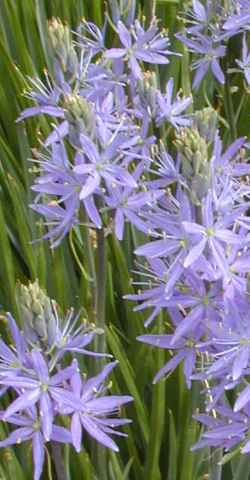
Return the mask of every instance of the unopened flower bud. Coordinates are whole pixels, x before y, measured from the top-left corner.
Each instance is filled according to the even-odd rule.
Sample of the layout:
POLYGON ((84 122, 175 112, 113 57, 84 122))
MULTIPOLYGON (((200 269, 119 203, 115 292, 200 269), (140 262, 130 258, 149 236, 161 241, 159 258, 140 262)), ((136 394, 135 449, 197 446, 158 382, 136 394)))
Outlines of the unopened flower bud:
POLYGON ((136 5, 136 0, 109 0, 109 4, 111 11, 113 23, 117 24, 119 20, 123 21, 123 23, 129 27, 133 23, 135 15, 136 5))
POLYGON ((20 308, 25 334, 32 343, 37 343, 41 346, 50 344, 55 334, 56 325, 56 321, 50 298, 46 294, 39 286, 38 281, 36 281, 27 286, 20 284, 17 293, 18 304, 20 308))
POLYGON ((53 18, 48 24, 49 35, 53 51, 57 60, 57 63, 55 67, 55 74, 59 80, 61 75, 59 70, 62 70, 66 80, 70 82, 70 81, 74 79, 77 71, 78 60, 77 59, 77 55, 72 42, 71 32, 68 26, 63 24, 61 20, 53 18))
POLYGON ((86 99, 76 94, 66 95, 64 102, 64 107, 66 111, 66 117, 69 123, 70 129, 69 133, 71 142, 74 144, 78 144, 79 135, 82 133, 87 134, 92 134, 95 129, 95 117, 92 104, 86 101, 86 99))
POLYGON ((209 185, 210 180, 209 175, 208 160, 209 162, 209 145, 206 140, 206 139, 201 136, 197 128, 183 128, 177 134, 175 142, 181 156, 182 164, 181 170, 183 175, 187 180, 190 188, 190 198, 195 205, 199 205, 204 195, 206 195, 209 185))
POLYGON ((153 118, 156 115, 158 106, 157 99, 157 78, 155 72, 145 72, 142 79, 138 81, 138 91, 139 95, 140 103, 150 114, 153 118))
POLYGON ((194 125, 197 129, 200 135, 209 143, 213 141, 215 136, 216 131, 218 126, 218 115, 216 111, 211 107, 209 107, 196 112, 194 115, 194 125))

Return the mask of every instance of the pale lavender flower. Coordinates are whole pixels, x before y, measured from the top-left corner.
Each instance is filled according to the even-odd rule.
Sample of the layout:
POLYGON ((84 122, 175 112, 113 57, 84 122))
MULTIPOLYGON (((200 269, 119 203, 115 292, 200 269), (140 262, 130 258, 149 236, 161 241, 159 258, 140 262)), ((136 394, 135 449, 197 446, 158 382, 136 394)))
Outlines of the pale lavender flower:
POLYGON ((107 377, 118 363, 116 361, 105 366, 101 372, 96 376, 83 381, 81 376, 77 371, 71 378, 70 383, 72 391, 79 405, 62 407, 62 413, 72 414, 71 423, 71 428, 72 440, 74 447, 79 452, 81 448, 82 430, 85 430, 91 436, 104 446, 110 448, 115 451, 119 450, 117 445, 109 435, 127 436, 115 430, 116 427, 129 423, 130 421, 126 419, 118 419, 112 418, 118 413, 121 406, 133 400, 131 396, 110 396, 106 395, 106 388, 104 384, 107 377))
MULTIPOLYGON (((242 47, 242 60, 240 60, 236 59, 236 63, 238 64, 240 68, 243 73, 249 87, 250 83, 250 51, 249 53, 246 37, 246 35, 243 36, 242 47)), ((249 18, 250 20, 250 16, 249 14, 249 18)))
POLYGON ((246 31, 249 30, 250 12, 250 4, 249 0, 237 0, 234 2, 235 8, 234 12, 230 12, 226 20, 223 25, 223 28, 228 36, 230 37, 235 35, 242 31, 246 31))
POLYGON ((242 453, 249 453, 249 447, 248 434, 250 427, 249 409, 246 408, 244 412, 239 413, 235 413, 228 404, 222 403, 213 411, 213 415, 199 414, 194 415, 194 419, 198 421, 205 427, 205 431, 201 434, 201 439, 192 447, 192 451, 209 446, 221 448, 222 447, 229 451, 233 446, 237 445, 242 446, 242 442, 246 442, 244 446, 241 450, 242 453))
MULTIPOLYGON (((110 437, 110 433, 123 436, 123 433, 115 431, 115 427, 127 424, 129 420, 112 418, 118 413, 121 406, 133 400, 131 396, 107 395, 107 388, 104 383, 110 373, 118 362, 108 363, 97 376, 83 379, 80 374, 77 361, 73 360, 72 364, 65 368, 61 367, 60 360, 66 352, 85 354, 85 345, 89 343, 93 337, 92 333, 84 335, 81 328, 74 330, 75 324, 69 325, 73 315, 70 315, 63 329, 58 329, 58 320, 52 329, 49 345, 40 346, 40 350, 34 346, 29 337, 26 343, 13 318, 8 314, 9 324, 15 344, 14 352, 1 341, 0 348, 0 357, 2 364, 0 368, 0 385, 12 389, 15 393, 15 398, 1 414, 1 419, 18 427, 4 440, 0 441, 0 448, 29 440, 33 442, 34 473, 34 479, 39 480, 43 468, 45 443, 53 440, 65 443, 72 443, 78 452, 81 447, 81 437, 79 428, 83 428, 91 436, 107 447, 117 451, 118 447, 110 437), (71 432, 55 424, 56 420, 60 414, 71 416, 71 432), (18 360, 18 354, 23 358, 18 360)), ((53 322, 53 318, 48 318, 46 322, 53 322)), ((32 309, 30 315, 35 314, 32 309)), ((44 315, 49 312, 43 310, 44 315)))
POLYGON ((109 0, 109 5, 111 12, 112 16, 112 20, 116 26, 121 19, 127 27, 130 27, 132 23, 133 23, 135 19, 136 5, 136 0, 109 0))
POLYGON ((198 32, 197 31, 195 36, 191 38, 188 38, 181 34, 177 34, 176 37, 181 41, 188 47, 190 51, 196 54, 200 55, 200 57, 192 63, 192 68, 196 71, 193 82, 193 86, 196 90, 199 87, 202 80, 210 69, 214 76, 219 83, 224 84, 225 82, 225 77, 220 65, 220 59, 224 57, 226 53, 226 47, 221 43, 203 35, 198 32))
POLYGON ((90 59, 90 57, 94 56, 98 53, 102 52, 105 48, 104 42, 105 38, 105 32, 106 30, 105 26, 101 29, 95 24, 93 22, 89 22, 84 19, 83 18, 76 32, 77 40, 76 44, 84 51, 88 52, 89 57, 88 62, 90 59))
MULTIPOLYGON (((15 414, 9 417, 8 418, 8 422, 18 427, 5 439, 0 441, 0 447, 7 447, 16 444, 20 444, 26 441, 32 441, 34 472, 33 480, 39 480, 42 474, 45 456, 45 444, 47 440, 44 436, 42 428, 42 418, 38 414, 37 410, 34 406, 33 408, 29 408, 22 414, 15 414)), ((65 444, 72 443, 72 439, 70 431, 63 427, 55 425, 53 425, 51 433, 51 440, 65 444)), ((3 420, 4 413, 3 411, 0 416, 3 420)))
POLYGON ((168 50, 169 44, 169 40, 167 36, 159 33, 158 28, 155 24, 151 24, 146 31, 137 19, 129 31, 126 27, 120 20, 117 25, 117 32, 121 41, 123 48, 113 48, 106 50, 105 55, 106 58, 114 59, 121 58, 128 61, 130 70, 135 79, 142 79, 142 70, 140 64, 141 61, 148 63, 159 64, 165 64, 169 63, 167 56, 174 53, 168 50))
POLYGON ((48 367, 47 363, 43 355, 37 350, 33 350, 30 355, 31 368, 32 368, 30 375, 23 373, 16 377, 7 378, 5 377, 0 379, 0 384, 20 390, 24 389, 24 393, 20 393, 17 399, 12 402, 6 410, 3 417, 6 420, 14 414, 31 407, 39 403, 39 408, 41 413, 42 423, 42 429, 46 440, 49 441, 51 437, 54 415, 53 402, 66 403, 71 405, 77 402, 72 394, 68 393, 62 386, 62 382, 69 379, 76 370, 77 364, 75 361, 68 367, 51 376, 48 367))
POLYGON ((192 10, 191 8, 187 10, 185 20, 188 24, 187 31, 189 33, 193 33, 197 31, 199 32, 207 29, 211 26, 212 19, 213 20, 212 16, 213 10, 212 6, 212 2, 209 0, 206 1, 205 4, 202 3, 198 0, 192 0, 192 10))
POLYGON ((181 97, 178 93, 175 98, 173 98, 174 90, 174 81, 172 77, 166 84, 166 92, 164 96, 160 91, 157 95, 157 100, 159 108, 159 112, 156 116, 156 123, 161 126, 164 122, 168 122, 176 128, 191 125, 191 118, 183 114, 192 103, 192 97, 181 97))
POLYGON ((100 151, 91 139, 84 135, 80 135, 80 139, 84 155, 82 158, 74 168, 74 172, 78 175, 81 183, 81 174, 83 177, 83 185, 80 191, 79 196, 80 200, 83 200, 92 194, 96 192, 101 183, 101 178, 109 185, 120 185, 135 188, 137 184, 133 177, 121 164, 122 156, 121 151, 126 140, 123 135, 118 135, 106 145, 102 145, 100 151))
POLYGON ((183 226, 188 235, 196 239, 195 243, 190 249, 188 254, 184 261, 184 265, 186 268, 193 264, 201 255, 208 246, 211 258, 217 266, 220 272, 222 277, 227 276, 227 263, 226 256, 224 252, 225 244, 242 246, 245 245, 246 241, 241 235, 232 231, 233 220, 230 215, 228 217, 217 219, 214 209, 212 197, 212 193, 209 192, 204 202, 203 211, 203 224, 184 221, 183 226))
POLYGON ((171 351, 174 351, 175 355, 161 368, 154 378, 153 383, 157 383, 160 379, 169 375, 176 369, 179 364, 183 362, 184 373, 185 377, 186 383, 189 389, 191 388, 191 377, 192 373, 195 368, 196 362, 197 350, 195 346, 196 342, 199 337, 200 331, 197 336, 197 328, 196 330, 196 339, 191 340, 190 336, 185 338, 184 336, 173 344, 173 335, 144 335, 137 337, 139 341, 156 347, 161 348, 167 349, 171 351))

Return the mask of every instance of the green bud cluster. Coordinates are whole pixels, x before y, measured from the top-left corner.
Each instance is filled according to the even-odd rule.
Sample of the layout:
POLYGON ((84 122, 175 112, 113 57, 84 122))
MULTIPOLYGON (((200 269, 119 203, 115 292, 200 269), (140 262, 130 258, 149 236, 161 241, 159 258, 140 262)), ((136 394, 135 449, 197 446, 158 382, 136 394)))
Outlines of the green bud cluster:
POLYGON ((49 36, 53 51, 61 69, 69 82, 75 78, 76 71, 78 62, 76 52, 73 45, 72 39, 71 32, 68 26, 63 24, 59 19, 54 18, 48 22, 48 26, 49 36))
POLYGON ((47 344, 55 329, 56 322, 50 298, 46 295, 45 291, 41 289, 37 280, 33 283, 29 283, 27 286, 22 284, 19 285, 17 291, 17 298, 24 328, 24 330, 35 343, 47 344))
POLYGON ((158 90, 158 86, 157 77, 155 73, 156 72, 152 72, 148 71, 143 73, 145 74, 144 75, 142 79, 138 81, 138 90, 140 97, 141 101, 149 112, 150 114, 155 115, 157 111, 158 106, 157 105, 156 97, 156 93, 158 90))
POLYGON ((216 111, 211 107, 208 107, 196 112, 194 116, 194 125, 197 129, 201 137, 205 139, 207 143, 211 143, 213 140, 215 136, 216 131, 218 127, 218 115, 216 111))
POLYGON ((95 116, 92 104, 84 98, 76 94, 73 94, 65 96, 64 101, 64 107, 66 111, 65 116, 69 123, 70 133, 72 143, 77 144, 80 133, 84 133, 92 136, 95 129, 95 116))
POLYGON ((175 143, 181 156, 182 174, 187 179, 190 190, 190 198, 195 205, 200 205, 202 199, 206 194, 210 183, 209 172, 209 145, 205 138, 200 135, 198 128, 184 128, 179 131, 176 137, 175 143))

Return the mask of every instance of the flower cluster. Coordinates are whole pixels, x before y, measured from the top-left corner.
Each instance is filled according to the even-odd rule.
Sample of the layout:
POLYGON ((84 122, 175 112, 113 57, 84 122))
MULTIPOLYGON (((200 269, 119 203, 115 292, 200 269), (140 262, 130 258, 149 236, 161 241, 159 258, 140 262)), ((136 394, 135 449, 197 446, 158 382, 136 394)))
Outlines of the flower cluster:
MULTIPOLYGON (((175 35, 194 55, 194 60, 191 67, 196 71, 193 81, 193 87, 197 89, 208 72, 210 71, 216 80, 223 85, 225 82, 225 74, 227 74, 228 65, 222 65, 227 52, 229 40, 235 36, 249 30, 250 8, 249 2, 229 1, 226 6, 221 2, 214 2, 206 0, 205 5, 198 0, 193 0, 192 5, 192 9, 186 11, 184 17, 184 22, 186 25, 185 31, 175 35)), ((247 46, 243 38, 243 60, 239 62, 236 60, 245 74, 248 68, 247 59, 247 46)))
MULTIPOLYGON (((135 253, 146 258, 145 270, 139 273, 144 278, 144 290, 134 295, 128 295, 127 299, 140 301, 135 310, 152 309, 145 325, 150 324, 162 309, 168 309, 171 322, 170 330, 164 335, 141 335, 138 340, 157 347, 166 349, 173 355, 157 374, 154 382, 167 375, 183 362, 186 384, 190 389, 193 380, 202 381, 207 397, 206 408, 212 415, 211 421, 200 417, 209 428, 198 446, 222 444, 227 448, 237 443, 246 441, 249 430, 244 420, 239 435, 232 435, 232 442, 228 441, 227 424, 230 415, 226 416, 226 391, 237 388, 240 393, 234 405, 234 409, 236 422, 241 422, 241 415, 246 415, 250 402, 250 387, 247 381, 250 366, 249 313, 249 297, 248 274, 250 267, 249 205, 250 189, 248 178, 250 170, 246 155, 245 138, 238 138, 224 151, 218 130, 209 126, 216 123, 214 113, 210 109, 194 117, 195 127, 181 129, 176 137, 178 155, 176 163, 166 152, 156 166, 161 182, 174 187, 167 197, 160 198, 157 205, 147 216, 146 221, 153 240, 136 248, 135 253), (217 411, 216 422, 212 417, 217 411)), ((247 443, 243 443, 243 453, 248 451, 247 443)))
POLYGON ((144 232, 146 227, 138 211, 147 211, 163 193, 160 188, 151 189, 145 180, 145 175, 150 170, 152 162, 151 149, 156 140, 153 130, 166 124, 175 128, 185 125, 190 125, 191 121, 185 113, 192 101, 191 97, 184 98, 179 94, 175 95, 173 80, 168 81, 165 94, 161 92, 156 82, 154 73, 142 70, 145 64, 167 64, 172 53, 169 49, 169 40, 165 32, 159 30, 155 19, 147 29, 138 20, 134 20, 132 15, 130 23, 118 19, 114 26, 120 48, 106 48, 106 28, 102 30, 84 20, 72 40, 68 27, 56 20, 51 21, 49 28, 52 45, 55 55, 53 79, 46 77, 44 85, 40 80, 31 80, 32 89, 27 95, 38 104, 23 111, 19 120, 23 120, 39 114, 45 114, 56 120, 52 131, 43 144, 41 152, 34 161, 36 178, 32 188, 37 194, 32 208, 45 218, 48 231, 43 238, 52 239, 52 246, 58 245, 66 234, 83 219, 93 227, 101 229, 106 222, 113 224, 118 239, 122 239, 125 219, 129 221, 144 232))
MULTIPOLYGON (((119 240, 123 239, 126 221, 150 237, 148 242, 136 248, 135 255, 146 258, 137 284, 146 288, 126 297, 139 302, 135 310, 151 309, 145 325, 149 326, 162 309, 167 309, 171 323, 165 335, 142 335, 137 340, 169 351, 171 357, 155 377, 155 381, 171 373, 179 364, 183 363, 187 387, 191 388, 193 379, 202 382, 206 396, 206 413, 195 416, 207 428, 202 438, 194 448, 222 445, 227 449, 239 444, 243 452, 248 453, 250 387, 248 380, 250 362, 249 309, 250 231, 249 208, 250 204, 249 165, 247 155, 248 144, 245 137, 237 138, 225 147, 218 126, 218 115, 211 107, 190 115, 191 96, 184 97, 170 77, 162 91, 152 65, 167 65, 173 53, 166 31, 160 31, 155 17, 147 27, 135 17, 135 2, 111 2, 112 21, 108 16, 103 30, 84 20, 73 38, 68 27, 56 20, 51 21, 49 28, 54 55, 54 77, 31 81, 32 89, 28 95, 37 105, 26 109, 20 116, 20 121, 42 113, 54 118, 53 129, 42 145, 41 151, 34 161, 36 176, 32 190, 37 193, 32 208, 45 218, 48 230, 43 239, 52 239, 52 246, 58 245, 71 229, 81 222, 98 229, 108 226, 119 240), (238 396, 232 409, 227 399, 227 390, 238 391, 238 396), (108 28, 115 37, 114 48, 109 48, 108 28), (174 141, 170 148, 164 138, 159 139, 161 132, 174 141)), ((104 380, 115 365, 111 363, 96 377, 83 381, 79 373, 76 360, 68 367, 55 370, 66 351, 93 354, 84 349, 95 333, 73 332, 72 313, 62 330, 57 320, 48 331, 39 318, 39 331, 33 318, 26 325, 27 336, 33 341, 28 345, 10 318, 16 344, 13 368, 13 351, 4 346, 0 384, 4 390, 12 385, 16 390, 17 398, 3 414, 3 418, 25 428, 24 438, 35 438, 32 426, 37 425, 40 441, 37 448, 41 449, 42 442, 57 438, 59 426, 54 424, 54 418, 61 414, 70 416, 72 430, 63 432, 78 452, 81 444, 82 428, 106 446, 115 449, 115 445, 108 435, 127 420, 105 418, 131 397, 102 397, 104 380)), ((193 8, 185 13, 185 31, 176 35, 194 55, 194 89, 198 88, 209 70, 222 86, 228 74, 228 44, 238 33, 243 39, 243 60, 235 59, 249 84, 249 56, 247 41, 250 2, 233 2, 226 10, 220 2, 193 0, 193 8)), ((14 432, 8 442, 18 438, 14 432)), ((52 312, 56 319, 55 308, 51 305, 52 312)))
POLYGON ((96 376, 90 377, 82 375, 75 357, 69 366, 64 366, 64 357, 67 352, 73 355, 77 353, 98 356, 98 354, 89 351, 85 348, 98 332, 86 324, 78 322, 78 315, 74 320, 72 310, 64 322, 60 320, 58 308, 35 283, 27 287, 22 287, 21 295, 22 299, 21 305, 25 326, 25 333, 20 330, 11 314, 7 314, 8 324, 14 344, 10 346, 0 339, 0 383, 2 396, 8 389, 16 397, 1 414, 1 419, 16 427, 7 438, 0 441, 0 448, 30 440, 33 447, 34 479, 39 480, 43 469, 46 443, 52 441, 72 444, 78 453, 82 448, 82 429, 104 446, 118 452, 118 447, 109 435, 126 435, 116 430, 117 427, 127 424, 129 420, 121 418, 113 418, 119 411, 120 407, 133 399, 128 396, 108 395, 105 381, 118 362, 108 363, 96 376), (63 414, 64 424, 59 420, 63 414))

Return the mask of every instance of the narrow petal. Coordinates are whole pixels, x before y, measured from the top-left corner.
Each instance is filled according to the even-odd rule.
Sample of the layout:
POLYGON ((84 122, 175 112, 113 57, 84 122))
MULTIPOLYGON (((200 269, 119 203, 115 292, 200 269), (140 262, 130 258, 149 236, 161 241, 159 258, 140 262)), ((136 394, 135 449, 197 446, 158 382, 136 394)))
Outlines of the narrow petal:
POLYGON ((23 441, 29 440, 32 436, 33 432, 32 428, 27 427, 23 427, 15 430, 5 439, 0 441, 0 447, 5 447, 16 444, 20 444, 23 441))
POLYGON ((163 240, 156 240, 148 243, 139 247, 135 250, 135 254, 137 255, 144 256, 151 258, 155 258, 171 254, 176 252, 176 251, 179 247, 180 243, 178 241, 169 239, 165 239, 163 240))
POLYGON ((72 417, 71 426, 71 431, 72 441, 73 445, 77 452, 80 452, 81 450, 82 429, 82 427, 80 419, 80 414, 77 412, 75 412, 72 417))
POLYGON ((187 268, 195 262, 201 255, 205 248, 207 241, 206 237, 205 239, 204 237, 199 243, 192 248, 191 249, 185 259, 183 264, 185 268, 187 268))
POLYGON ((141 342, 146 343, 153 346, 166 349, 170 349, 173 348, 172 343, 171 345, 172 335, 143 335, 138 337, 137 336, 137 340, 141 342))
POLYGON ((46 362, 43 356, 40 351, 34 349, 31 353, 32 359, 34 366, 34 368, 41 382, 46 383, 50 382, 49 381, 49 376, 48 367, 46 362))
POLYGON ((50 380, 50 385, 52 386, 56 386, 61 384, 66 380, 70 379, 74 373, 75 374, 77 372, 78 364, 76 360, 74 360, 70 366, 65 368, 66 369, 59 370, 59 372, 52 376, 50 380))
POLYGON ((126 51, 125 49, 117 48, 111 48, 105 52, 105 57, 108 58, 114 58, 114 59, 123 57, 126 53, 126 51))
POLYGON ((51 437, 53 420, 53 409, 51 400, 48 394, 44 392, 41 396, 40 401, 40 412, 42 423, 42 430, 46 441, 49 441, 51 437))
POLYGON ((89 434, 91 436, 97 440, 100 443, 106 447, 107 447, 117 452, 120 450, 113 440, 100 429, 94 421, 87 417, 82 415, 81 417, 81 421, 84 428, 89 434))
POLYGON ((135 78, 136 79, 140 79, 142 78, 142 74, 141 69, 138 62, 137 61, 136 59, 132 54, 129 59, 129 64, 132 72, 135 78))
POLYGON ((117 27, 119 36, 122 43, 126 48, 131 48, 132 44, 131 35, 130 33, 124 24, 120 21, 119 20, 117 27))
POLYGON ((7 418, 17 412, 24 410, 34 405, 38 400, 40 396, 40 389, 38 388, 31 391, 32 392, 25 393, 21 395, 14 401, 11 404, 7 409, 4 414, 3 419, 9 419, 7 418))
POLYGON ((223 84, 225 83, 225 79, 224 74, 221 68, 218 60, 217 59, 213 59, 211 63, 211 68, 213 73, 215 77, 219 82, 219 83, 223 84))
POLYGON ((93 174, 88 177, 81 190, 79 196, 80 200, 84 200, 86 198, 90 195, 94 193, 99 186, 100 182, 100 176, 98 172, 93 172, 93 174))
POLYGON ((63 121, 59 126, 55 127, 55 128, 52 133, 48 136, 44 143, 45 147, 47 147, 51 145, 56 142, 58 142, 64 138, 69 132, 69 125, 68 121, 63 121))
POLYGON ((237 412, 243 408, 250 400, 250 385, 248 385, 239 395, 237 400, 234 406, 234 411, 237 412))
POLYGON ((115 224, 115 233, 118 240, 122 240, 123 239, 123 235, 125 222, 124 215, 122 209, 118 208, 116 211, 115 216, 115 220, 114 218, 115 224))
POLYGON ((55 425, 53 425, 51 437, 51 441, 52 440, 62 443, 72 443, 72 437, 70 432, 66 428, 55 425))
POLYGON ((113 369, 118 363, 119 362, 112 362, 108 364, 107 364, 99 374, 87 380, 83 387, 82 394, 82 401, 87 401, 92 396, 93 392, 94 391, 99 388, 106 379, 113 369))
POLYGON ((199 323, 203 320, 204 320, 204 309, 202 306, 198 306, 193 309, 181 322, 176 329, 172 339, 171 342, 172 345, 182 337, 186 335, 190 335, 199 323))
POLYGON ((232 377, 234 381, 238 379, 242 374, 245 368, 247 367, 249 358, 249 348, 247 345, 244 349, 243 347, 241 351, 237 356, 233 364, 232 375, 232 377))
POLYGON ((133 401, 133 397, 129 396, 117 396, 114 395, 110 396, 106 396, 92 400, 86 402, 85 406, 87 410, 92 410, 99 414, 107 413, 110 411, 117 410, 121 406, 125 404, 126 403, 133 401))
POLYGON ((41 476, 43 469, 44 460, 45 454, 44 449, 44 445, 41 433, 39 432, 35 432, 33 436, 32 442, 33 448, 33 453, 34 473, 34 480, 39 480, 41 476))
POLYGON ((185 357, 185 353, 184 352, 180 352, 177 354, 168 361, 159 371, 154 378, 153 382, 154 384, 156 383, 163 377, 168 373, 173 371, 179 364, 183 359, 185 357))

